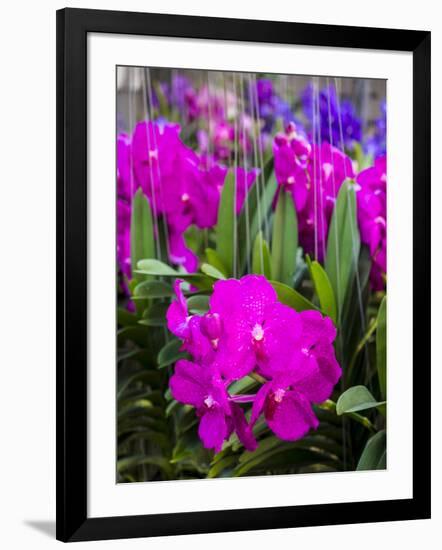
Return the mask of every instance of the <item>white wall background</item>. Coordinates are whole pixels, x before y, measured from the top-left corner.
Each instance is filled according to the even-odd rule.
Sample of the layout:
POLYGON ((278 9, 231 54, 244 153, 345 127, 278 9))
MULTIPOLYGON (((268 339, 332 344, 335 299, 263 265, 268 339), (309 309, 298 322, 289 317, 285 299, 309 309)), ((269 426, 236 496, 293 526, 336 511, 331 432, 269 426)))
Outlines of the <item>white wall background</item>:
MULTIPOLYGON (((433 519, 427 521, 295 529, 259 532, 192 536, 146 540, 98 542, 95 547, 136 548, 166 549, 176 545, 197 550, 247 546, 257 548, 273 546, 317 549, 325 547, 365 549, 399 547, 405 550, 420 547, 437 548, 442 538, 441 414, 439 389, 442 385, 440 342, 442 325, 437 309, 442 307, 441 284, 442 257, 441 250, 442 218, 438 207, 442 202, 439 162, 442 149, 442 17, 436 1, 430 0, 390 2, 383 0, 315 0, 311 2, 225 0, 211 3, 204 0, 165 0, 159 1, 120 0, 69 2, 23 0, 19 2, 4 2, 1 10, 0 155, 1 162, 0 237, 1 279, 0 326, 0 547, 8 550, 30 548, 37 550, 55 547, 55 360, 55 10, 63 6, 281 20, 305 22, 432 30, 433 163, 433 385, 433 519)), ((78 543, 82 548, 92 543, 78 543)))

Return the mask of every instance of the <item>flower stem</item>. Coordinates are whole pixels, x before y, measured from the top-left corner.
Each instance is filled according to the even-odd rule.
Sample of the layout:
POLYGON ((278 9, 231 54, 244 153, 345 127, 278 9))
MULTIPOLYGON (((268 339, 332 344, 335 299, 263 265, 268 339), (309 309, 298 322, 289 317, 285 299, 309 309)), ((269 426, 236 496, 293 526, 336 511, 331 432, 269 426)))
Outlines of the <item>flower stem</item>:
MULTIPOLYGON (((376 429, 370 420, 366 417, 354 412, 345 413, 345 414, 362 425, 366 428, 372 433, 376 433, 376 429)), ((336 403, 331 400, 327 400, 317 406, 320 408, 332 412, 336 413, 336 403)))

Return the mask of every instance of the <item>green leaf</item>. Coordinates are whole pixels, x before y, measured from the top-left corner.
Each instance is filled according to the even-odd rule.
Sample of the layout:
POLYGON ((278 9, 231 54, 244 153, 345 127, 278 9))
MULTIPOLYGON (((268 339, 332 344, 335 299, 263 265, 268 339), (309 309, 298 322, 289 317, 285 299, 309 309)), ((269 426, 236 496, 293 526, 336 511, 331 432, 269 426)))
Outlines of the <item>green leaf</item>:
POLYGON ((119 460, 118 459, 117 466, 118 473, 128 469, 145 464, 148 465, 156 466, 164 471, 168 478, 173 478, 173 470, 171 466, 166 458, 161 456, 150 456, 148 457, 144 455, 133 455, 135 456, 126 457, 119 460))
POLYGON ((137 267, 136 273, 146 274, 158 276, 165 276, 180 277, 181 275, 179 272, 172 268, 168 265, 158 260, 149 258, 147 259, 141 259, 135 264, 137 267))
POLYGON ((386 434, 385 430, 382 430, 369 439, 360 458, 356 469, 359 471, 364 470, 368 470, 385 469, 386 465, 386 434))
POLYGON ((271 262, 269 248, 267 242, 263 238, 262 232, 260 230, 256 237, 254 244, 253 251, 252 268, 252 272, 256 274, 262 274, 268 279, 272 279, 271 270, 271 262))
POLYGON ((163 368, 172 364, 182 358, 186 358, 187 354, 181 351, 182 343, 179 339, 173 339, 163 347, 158 354, 157 360, 158 364, 158 368, 163 368))
POLYGON ((133 294, 132 299, 136 300, 158 298, 166 297, 170 297, 174 296, 174 291, 171 285, 161 281, 153 280, 145 281, 138 284, 135 288, 133 294))
POLYGON ((137 325, 138 320, 137 316, 131 313, 125 309, 121 307, 118 307, 117 312, 117 317, 118 325, 123 326, 121 327, 133 326, 137 325))
POLYGON ((379 309, 377 320, 376 345, 377 367, 380 390, 382 399, 386 399, 386 308, 387 297, 384 296, 379 309))
POLYGON ((243 207, 238 220, 238 248, 240 269, 241 273, 245 268, 250 252, 249 247, 254 241, 258 232, 263 229, 263 225, 269 226, 263 222, 268 216, 271 209, 277 187, 277 183, 273 171, 273 156, 271 156, 264 166, 263 175, 258 175, 257 179, 253 185, 249 190, 247 196, 247 202, 243 207))
POLYGON ((315 260, 310 262, 310 258, 307 255, 307 262, 309 267, 310 273, 321 308, 322 311, 332 319, 335 324, 337 323, 337 310, 335 297, 332 286, 326 272, 320 264, 315 260))
POLYGON ((297 311, 312 310, 317 310, 318 308, 312 303, 298 292, 286 285, 277 281, 269 281, 277 293, 279 299, 282 303, 291 307, 297 311))
POLYGON ((205 253, 206 253, 207 261, 210 264, 214 267, 219 271, 228 277, 228 273, 226 268, 222 262, 221 259, 215 250, 211 248, 206 248, 205 253))
POLYGON ((235 199, 235 178, 233 172, 231 171, 227 174, 222 191, 218 212, 216 231, 216 251, 222 263, 226 268, 228 276, 233 273, 233 260, 235 252, 234 247, 234 235, 235 213, 234 205, 235 199))
MULTIPOLYGON (((151 258, 155 256, 155 252, 153 228, 152 215, 148 200, 143 193, 141 189, 138 189, 133 199, 131 222, 131 264, 133 267, 137 266, 139 260, 146 258, 151 258)), ((133 277, 142 281, 143 277, 136 273, 133 277)))
POLYGON ((336 411, 339 416, 345 413, 350 413, 377 407, 384 404, 386 402, 377 402, 368 389, 365 386, 360 385, 354 386, 346 390, 339 398, 336 405, 336 411))
POLYGON ((187 306, 190 313, 199 315, 203 315, 208 311, 209 307, 209 296, 205 295, 191 295, 187 300, 187 306))
POLYGON ((215 279, 220 280, 225 280, 226 278, 224 274, 213 266, 207 263, 203 263, 201 267, 201 271, 205 274, 215 279))
POLYGON ((136 273, 158 276, 159 277, 172 277, 184 280, 202 290, 210 290, 213 285, 213 279, 204 274, 198 273, 186 273, 180 272, 172 268, 168 265, 155 259, 145 259, 138 262, 136 273))
POLYGON ((219 477, 219 475, 223 470, 232 466, 236 464, 237 460, 236 456, 232 455, 223 458, 212 465, 207 475, 207 478, 214 478, 219 477))
POLYGON ((139 321, 140 324, 148 326, 162 326, 166 324, 166 314, 169 304, 156 302, 151 305, 144 311, 143 315, 143 319, 139 321))
POLYGON ((356 200, 354 186, 350 180, 346 180, 341 186, 338 195, 332 217, 329 231, 325 264, 325 269, 329 278, 336 298, 339 322, 341 319, 341 315, 347 292, 356 270, 360 251, 360 239, 357 220, 356 200))
POLYGON ((281 189, 279 195, 273 222, 272 247, 271 255, 272 275, 274 279, 288 285, 293 285, 293 278, 296 266, 296 258, 298 243, 298 237, 297 218, 292 196, 285 189, 281 189))

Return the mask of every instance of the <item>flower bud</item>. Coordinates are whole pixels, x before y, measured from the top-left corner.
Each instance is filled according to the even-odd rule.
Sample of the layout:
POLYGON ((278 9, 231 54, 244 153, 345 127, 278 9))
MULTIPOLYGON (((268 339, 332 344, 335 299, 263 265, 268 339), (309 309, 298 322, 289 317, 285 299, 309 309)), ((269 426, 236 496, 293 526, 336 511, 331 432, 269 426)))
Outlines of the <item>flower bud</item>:
POLYGON ((219 314, 215 313, 207 313, 202 317, 201 322, 201 331, 210 341, 216 340, 220 337, 221 333, 221 320, 219 314))

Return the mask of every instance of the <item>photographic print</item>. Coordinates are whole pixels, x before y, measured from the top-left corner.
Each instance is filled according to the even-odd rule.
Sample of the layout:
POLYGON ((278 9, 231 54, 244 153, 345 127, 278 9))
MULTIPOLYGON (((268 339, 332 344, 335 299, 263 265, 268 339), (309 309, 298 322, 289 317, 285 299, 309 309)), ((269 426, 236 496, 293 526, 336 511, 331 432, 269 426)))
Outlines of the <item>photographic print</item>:
POLYGON ((118 483, 386 469, 387 465, 386 411, 387 177, 386 130, 387 126, 386 80, 300 75, 263 74, 165 68, 118 66, 116 70, 117 302, 117 437, 116 478, 118 483))

